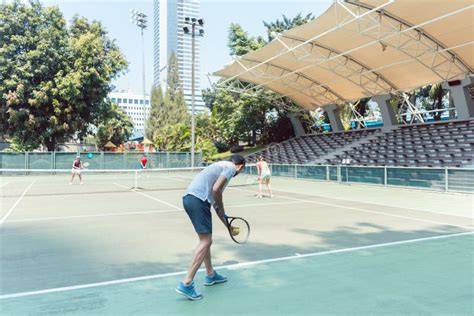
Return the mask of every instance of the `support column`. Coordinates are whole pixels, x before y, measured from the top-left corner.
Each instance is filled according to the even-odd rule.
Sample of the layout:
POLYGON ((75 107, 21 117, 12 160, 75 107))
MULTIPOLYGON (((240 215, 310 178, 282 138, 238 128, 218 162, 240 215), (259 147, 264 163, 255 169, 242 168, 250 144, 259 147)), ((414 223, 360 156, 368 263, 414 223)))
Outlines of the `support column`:
POLYGON ((468 89, 468 86, 474 83, 474 79, 472 77, 468 77, 463 80, 461 80, 459 84, 455 85, 451 85, 447 82, 442 83, 442 88, 450 92, 450 97, 453 101, 457 112, 458 119, 468 119, 474 117, 474 103, 468 89))
POLYGON ((372 97, 372 101, 376 103, 379 107, 380 111, 382 115, 383 123, 383 130, 391 129, 394 126, 398 125, 398 123, 395 112, 389 101, 391 100, 391 96, 389 95, 380 95, 372 97))
POLYGON ((326 113, 327 113, 329 121, 330 121, 331 128, 333 132, 340 132, 344 131, 343 125, 338 112, 337 109, 339 108, 335 105, 328 105, 323 108, 326 113))
POLYGON ((288 116, 290 120, 296 137, 298 137, 304 135, 305 133, 303 126, 298 116, 294 113, 289 113, 288 116))

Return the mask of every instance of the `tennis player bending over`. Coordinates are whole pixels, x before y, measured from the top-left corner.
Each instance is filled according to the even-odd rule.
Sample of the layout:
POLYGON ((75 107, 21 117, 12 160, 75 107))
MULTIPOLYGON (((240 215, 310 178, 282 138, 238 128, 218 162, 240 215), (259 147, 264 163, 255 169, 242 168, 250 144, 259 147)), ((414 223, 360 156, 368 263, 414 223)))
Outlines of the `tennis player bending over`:
POLYGON ((80 156, 76 156, 75 160, 73 161, 71 173, 72 173, 72 178, 71 176, 70 184, 72 185, 75 175, 77 174, 80 180, 80 183, 82 186, 83 182, 81 174, 81 170, 83 167, 82 163, 80 159, 80 156))
POLYGON ((270 169, 267 163, 264 159, 263 156, 259 155, 256 165, 258 172, 259 189, 257 195, 258 198, 262 198, 262 184, 265 183, 270 195, 269 194, 270 198, 274 198, 273 197, 272 191, 270 183, 271 173, 270 169))
POLYGON ((209 286, 227 281, 226 277, 220 275, 213 269, 210 250, 212 242, 212 220, 210 208, 212 203, 218 216, 227 228, 227 224, 224 217, 225 213, 222 196, 224 190, 232 178, 240 173, 245 166, 245 158, 239 155, 232 155, 228 161, 222 161, 214 163, 204 169, 196 176, 188 187, 183 197, 183 206, 189 217, 199 238, 199 243, 195 250, 195 252, 186 276, 179 284, 176 289, 177 292, 191 300, 198 300, 202 298, 202 294, 196 291, 194 285, 194 277, 202 263, 204 261, 207 274, 204 280, 204 285, 209 286))

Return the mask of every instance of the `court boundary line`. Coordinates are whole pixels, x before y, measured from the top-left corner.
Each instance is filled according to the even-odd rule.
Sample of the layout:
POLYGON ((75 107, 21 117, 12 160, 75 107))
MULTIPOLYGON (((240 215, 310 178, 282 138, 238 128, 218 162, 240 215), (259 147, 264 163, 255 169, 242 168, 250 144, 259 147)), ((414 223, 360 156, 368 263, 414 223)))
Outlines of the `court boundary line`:
MULTIPOLYGON (((441 225, 451 226, 465 229, 470 230, 474 229, 474 227, 467 226, 447 223, 445 222, 435 221, 413 217, 393 214, 382 212, 369 210, 361 208, 341 205, 337 204, 307 200, 289 197, 287 196, 278 194, 273 196, 277 197, 284 198, 292 200, 311 203, 341 208, 351 210, 362 212, 375 214, 380 215, 411 220, 416 221, 424 222, 441 225)), ((248 192, 252 192, 252 191, 234 188, 231 189, 248 192)))
MULTIPOLYGON (((450 238, 468 235, 473 235, 474 231, 473 231, 459 233, 449 234, 418 238, 385 243, 346 248, 303 254, 267 259, 239 263, 226 265, 216 266, 215 269, 221 269, 234 270, 250 266, 268 263, 287 261, 304 258, 329 255, 341 253, 348 253, 362 250, 373 249, 420 242, 450 238)), ((179 271, 175 272, 121 279, 85 284, 39 290, 34 291, 22 292, 0 295, 0 300, 23 297, 40 295, 44 295, 52 293, 63 292, 75 290, 105 286, 128 283, 169 277, 182 275, 186 275, 188 271, 179 271)), ((197 271, 202 272, 206 270, 202 268, 197 271)))
POLYGON ((170 210, 144 211, 131 212, 111 213, 94 214, 88 215, 79 215, 63 216, 53 217, 35 218, 21 219, 5 221, 8 223, 26 222, 47 221, 61 220, 81 218, 88 218, 101 217, 116 216, 125 215, 144 214, 162 213, 169 212, 179 212, 179 210, 174 209, 170 210))
POLYGON ((9 210, 3 217, 0 221, 0 225, 4 225, 3 224, 11 213, 12 213, 15 208, 23 198, 25 195, 33 185, 35 183, 36 179, 31 182, 31 183, 19 198, 9 210))
MULTIPOLYGON (((469 219, 474 219, 473 217, 468 217, 468 216, 448 214, 440 212, 435 211, 423 210, 413 208, 405 207, 397 207, 398 208, 416 211, 438 214, 469 219)), ((382 189, 402 189, 407 191, 414 190, 419 190, 415 188, 404 188, 396 186, 386 186, 388 187, 377 185, 373 185, 368 183, 366 184, 360 184, 360 186, 366 186, 371 187, 375 186, 382 189)), ((305 193, 295 192, 286 190, 272 189, 276 192, 281 192, 293 194, 299 194, 306 195, 314 197, 329 198, 326 196, 309 193, 305 193)), ((458 195, 469 196, 473 193, 462 193, 438 191, 420 189, 424 192, 436 194, 442 193, 445 194, 453 194, 458 195)), ((385 204, 372 202, 363 202, 354 200, 330 197, 332 199, 349 202, 354 202, 371 204, 379 206, 386 206, 385 204)), ((298 179, 289 178, 293 180, 299 181, 297 180, 312 181, 318 181, 325 182, 325 180, 298 179)), ((330 184, 340 185, 340 183, 332 183, 330 184)), ((341 184, 346 185, 346 181, 341 184)), ((354 183, 358 186, 359 186, 359 183, 354 183)), ((350 181, 349 184, 353 184, 350 181)))
MULTIPOLYGON (((119 216, 124 215, 147 214, 161 213, 178 212, 183 210, 173 209, 164 209, 166 210, 146 211, 125 212, 117 213, 108 213, 96 214, 82 215, 60 216, 35 218, 18 219, 5 221, 5 223, 32 222, 61 220, 76 219, 89 218, 100 217, 119 216)), ((284 202, 262 203, 246 204, 230 205, 226 206, 227 209, 254 206, 280 205, 305 203, 307 202, 295 201, 290 202, 284 202)))
POLYGON ((172 204, 161 200, 153 197, 142 192, 138 192, 138 191, 125 186, 114 182, 113 184, 117 186, 118 186, 129 189, 130 191, 135 193, 146 197, 161 203, 174 208, 178 210, 183 210, 183 209, 172 204))

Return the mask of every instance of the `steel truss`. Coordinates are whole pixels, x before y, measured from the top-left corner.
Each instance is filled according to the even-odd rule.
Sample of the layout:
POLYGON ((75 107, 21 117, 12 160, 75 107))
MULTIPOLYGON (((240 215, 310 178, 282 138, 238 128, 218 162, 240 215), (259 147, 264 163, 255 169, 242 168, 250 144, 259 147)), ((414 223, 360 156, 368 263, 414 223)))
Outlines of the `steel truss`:
MULTIPOLYGON (((239 92, 248 93, 264 86, 272 89, 272 83, 288 88, 294 92, 281 95, 285 97, 302 94, 308 97, 313 101, 310 107, 316 107, 329 104, 341 104, 353 101, 346 99, 331 88, 332 83, 348 80, 352 83, 360 87, 365 97, 400 92, 399 88, 379 73, 380 70, 410 62, 415 60, 435 73, 440 81, 464 77, 472 73, 472 69, 458 56, 451 50, 456 47, 445 47, 423 31, 422 27, 474 7, 474 5, 454 11, 416 25, 411 25, 386 12, 382 9, 394 1, 388 1, 377 7, 373 8, 359 2, 336 0, 334 7, 337 22, 337 26, 308 40, 282 35, 277 36, 275 40, 281 46, 280 51, 270 58, 264 61, 253 60, 244 56, 236 61, 243 71, 238 74, 224 81, 219 85, 223 86, 247 73, 251 74, 255 79, 252 86, 246 86, 239 92), (408 56, 406 60, 383 66, 376 69, 371 69, 349 55, 354 52, 375 44, 381 46, 382 51, 389 47, 397 50, 408 56), (341 28, 374 39, 371 42, 344 52, 339 52, 316 42, 318 38, 341 28), (326 83, 318 82, 304 74, 304 71, 314 67, 318 67, 335 75, 339 79, 326 83), (285 68, 271 61, 286 54, 290 54, 305 66, 295 70, 285 68)), ((456 46, 474 45, 473 41, 456 46)))

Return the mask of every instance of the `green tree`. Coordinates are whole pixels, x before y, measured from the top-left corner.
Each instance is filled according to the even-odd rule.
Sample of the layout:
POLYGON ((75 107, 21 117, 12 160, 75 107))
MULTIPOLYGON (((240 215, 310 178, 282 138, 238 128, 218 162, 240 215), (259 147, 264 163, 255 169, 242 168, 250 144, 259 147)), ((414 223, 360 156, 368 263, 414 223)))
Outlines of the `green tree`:
POLYGON ((167 124, 173 124, 181 122, 187 122, 189 118, 188 108, 185 101, 184 96, 183 90, 180 82, 178 66, 176 56, 173 51, 168 62, 167 75, 167 87, 165 95, 165 102, 167 105, 169 115, 167 124))
MULTIPOLYGON (((227 142, 233 144, 241 140, 253 145, 258 142, 268 142, 286 139, 294 135, 291 123, 287 116, 291 113, 297 113, 302 120, 303 125, 308 132, 314 122, 310 112, 301 108, 288 98, 278 98, 278 94, 262 87, 255 91, 251 96, 242 94, 240 96, 231 92, 216 91, 214 95, 210 95, 209 90, 203 93, 206 97, 208 107, 212 108, 212 112, 220 132, 220 136, 227 142), (275 139, 271 135, 278 135, 275 139)), ((252 37, 237 24, 231 24, 229 28, 228 43, 230 54, 239 56, 260 48, 267 43, 260 37, 252 37)), ((311 13, 304 16, 300 13, 294 18, 290 19, 284 16, 282 20, 277 20, 273 22, 263 22, 266 28, 269 41, 273 39, 274 33, 280 33, 308 22, 314 18, 311 13)), ((243 83, 250 87, 253 84, 243 83)))
POLYGON ((114 103, 112 103, 108 115, 108 119, 98 125, 96 135, 96 141, 99 149, 103 150, 106 143, 110 141, 116 145, 122 144, 129 139, 133 132, 133 124, 127 114, 122 110, 114 103))
POLYGON ((162 120, 164 119, 164 115, 163 110, 165 109, 163 92, 162 91, 161 86, 157 85, 152 87, 151 91, 150 104, 150 112, 147 119, 146 123, 146 137, 151 140, 153 137, 154 132, 162 126, 162 120))
POLYGON ((0 9, 0 136, 13 140, 24 150, 31 150, 43 144, 50 150, 54 150, 58 144, 74 137, 83 137, 105 118, 110 108, 104 101, 112 88, 110 82, 126 69, 127 64, 115 43, 107 37, 107 33, 99 22, 88 22, 85 18, 74 17, 69 30, 61 13, 57 7, 44 7, 37 1, 31 0, 27 5, 17 0, 10 4, 2 3, 0 9))
MULTIPOLYGON (((190 124, 190 118, 185 101, 182 87, 180 83, 178 67, 176 57, 174 53, 172 53, 169 60, 167 70, 167 82, 166 91, 164 95, 160 87, 153 87, 152 89, 150 114, 147 121, 147 137, 155 142, 155 138, 157 134, 165 133, 169 129, 165 127, 174 125, 179 123, 190 124)), ((159 142, 154 144, 159 146, 163 149, 168 149, 161 146, 168 142, 163 142, 162 139, 167 139, 166 135, 158 136, 159 142)))
POLYGON ((258 49, 264 46, 265 42, 262 37, 253 37, 249 36, 247 32, 245 32, 239 24, 235 23, 231 23, 228 33, 228 45, 231 55, 240 56, 247 54, 247 53, 258 49))
POLYGON ((272 41, 275 37, 275 34, 282 33, 295 27, 305 24, 310 21, 314 19, 314 15, 312 13, 308 13, 308 14, 304 16, 300 12, 295 18, 289 18, 284 15, 282 16, 282 20, 278 19, 272 22, 262 22, 267 29, 268 42, 272 41))

